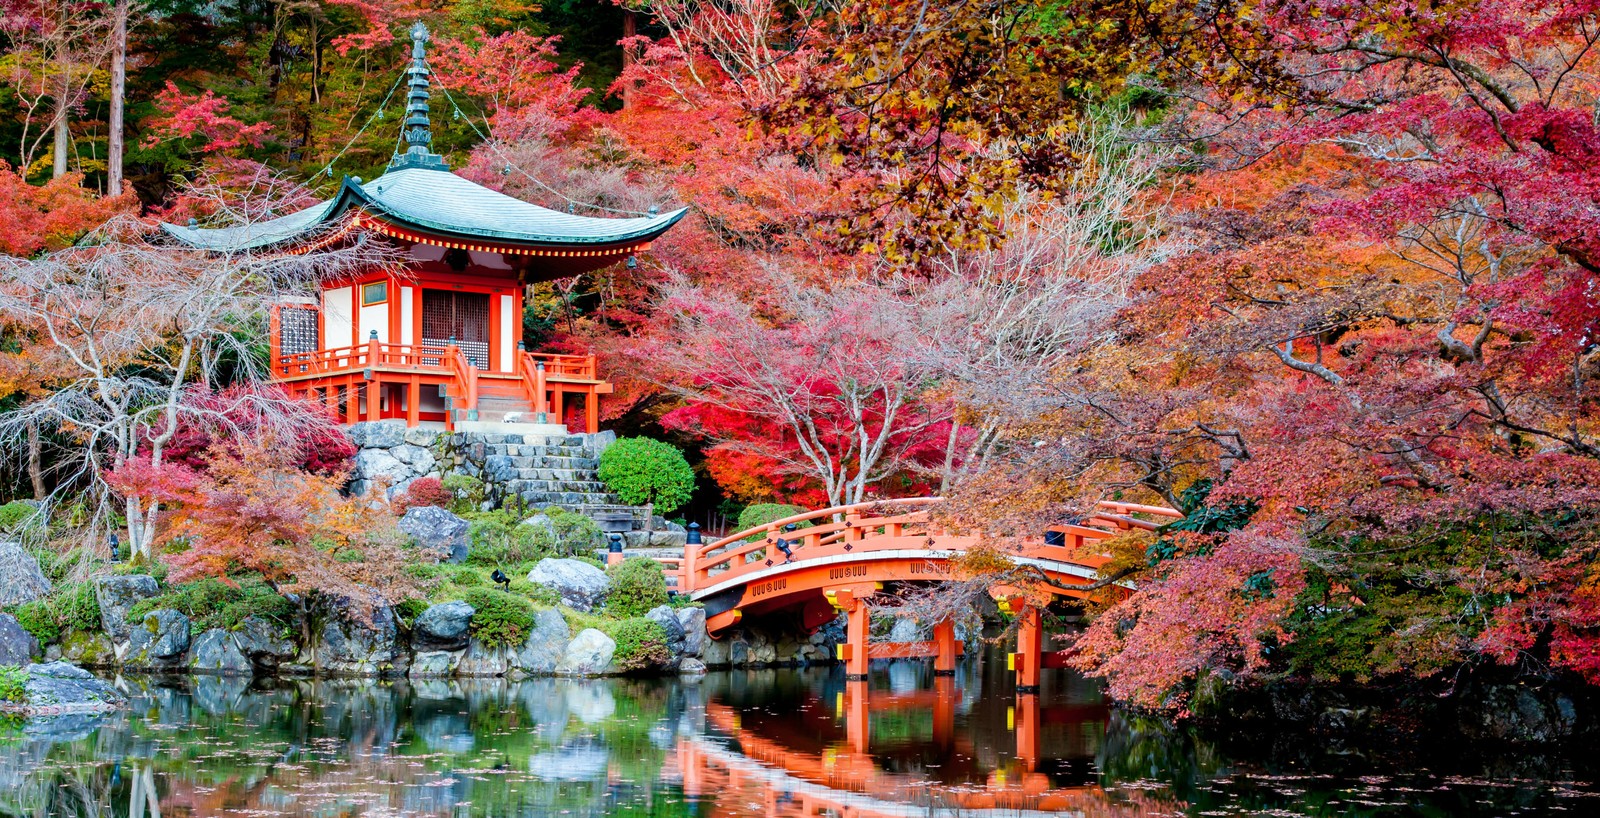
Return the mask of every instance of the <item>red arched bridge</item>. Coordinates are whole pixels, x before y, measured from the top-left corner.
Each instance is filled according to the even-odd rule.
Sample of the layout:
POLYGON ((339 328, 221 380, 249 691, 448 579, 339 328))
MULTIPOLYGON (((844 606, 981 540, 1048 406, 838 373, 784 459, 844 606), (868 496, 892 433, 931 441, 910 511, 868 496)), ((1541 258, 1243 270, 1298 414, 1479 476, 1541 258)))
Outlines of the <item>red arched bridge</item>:
MULTIPOLYGON (((919 498, 870 502, 818 510, 784 518, 707 543, 688 543, 681 558, 664 558, 670 587, 706 605, 708 631, 714 636, 744 619, 785 610, 798 611, 802 627, 811 631, 833 621, 841 610, 847 614, 847 642, 838 648, 849 678, 865 678, 870 658, 935 657, 935 671, 951 672, 963 646, 955 641, 953 623, 936 623, 932 642, 870 643, 870 599, 891 583, 939 582, 950 578, 950 559, 985 542, 982 534, 950 532, 937 523, 929 511, 943 498, 919 498)), ((1059 665, 1065 657, 1045 654, 1038 610, 1043 595, 1087 599, 1097 594, 1126 593, 1120 586, 1097 586, 1100 568, 1109 560, 1096 545, 1133 529, 1153 530, 1184 515, 1171 508, 1107 501, 1099 503, 1095 513, 1077 524, 1051 526, 1044 536, 1009 542, 1001 549, 1014 563, 1032 567, 1049 580, 1027 590, 999 585, 990 591, 1004 609, 1020 617, 1018 648, 1012 659, 1021 688, 1036 688, 1041 667, 1059 665)))

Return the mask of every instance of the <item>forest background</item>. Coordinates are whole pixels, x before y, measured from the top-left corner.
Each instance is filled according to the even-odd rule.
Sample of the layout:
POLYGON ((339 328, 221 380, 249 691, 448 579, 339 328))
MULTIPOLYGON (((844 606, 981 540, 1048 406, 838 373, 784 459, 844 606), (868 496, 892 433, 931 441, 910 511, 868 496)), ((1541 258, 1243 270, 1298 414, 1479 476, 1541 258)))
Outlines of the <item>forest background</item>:
MULTIPOLYGON (((613 427, 670 435, 694 449, 709 490, 698 507, 778 501, 811 506, 936 491, 952 496, 951 522, 1018 534, 1067 520, 1103 496, 1173 504, 1190 517, 1161 535, 1119 542, 1111 573, 1139 590, 1101 611, 1079 643, 1081 661, 1126 702, 1181 712, 1206 680, 1410 681, 1448 690, 1475 672, 1582 684, 1600 681, 1600 578, 1596 574, 1596 273, 1600 271, 1600 108, 1594 73, 1600 10, 1594 2, 1251 0, 1184 5, 1142 0, 822 3, 562 0, 537 6, 386 0, 71 3, 6 0, 0 7, 0 212, 13 308, 43 291, 28 282, 107 224, 270 217, 329 193, 343 176, 378 176, 398 142, 406 28, 419 19, 433 28, 434 146, 466 177, 549 207, 600 216, 688 206, 692 214, 637 264, 539 287, 523 321, 531 348, 597 350, 620 393, 606 410, 613 427)), ((86 479, 75 428, 37 410, 81 382, 27 309, 10 308, 0 389, 16 423, 8 492, 45 495, 86 479)), ((114 366, 185 371, 165 343, 142 346, 114 366)), ((206 390, 238 386, 251 367, 220 366, 193 379, 206 390)))

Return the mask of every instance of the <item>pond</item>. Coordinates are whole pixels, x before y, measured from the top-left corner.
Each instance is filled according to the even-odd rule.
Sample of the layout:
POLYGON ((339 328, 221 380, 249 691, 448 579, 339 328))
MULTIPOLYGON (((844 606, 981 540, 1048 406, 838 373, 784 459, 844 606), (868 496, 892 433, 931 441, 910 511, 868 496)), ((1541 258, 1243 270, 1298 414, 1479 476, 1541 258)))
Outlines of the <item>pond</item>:
POLYGON ((1108 707, 1095 682, 1054 670, 1037 696, 1017 696, 1002 662, 964 665, 954 678, 936 678, 925 664, 896 662, 865 683, 846 683, 841 669, 723 671, 698 680, 299 681, 125 677, 133 708, 104 717, 67 717, 0 728, 0 816, 204 816, 1016 816, 1065 813, 1086 816, 1467 816, 1600 814, 1593 759, 1579 747, 1573 759, 1503 747, 1345 746, 1286 735, 1234 736, 1223 746, 1159 723, 1129 718, 1108 707))

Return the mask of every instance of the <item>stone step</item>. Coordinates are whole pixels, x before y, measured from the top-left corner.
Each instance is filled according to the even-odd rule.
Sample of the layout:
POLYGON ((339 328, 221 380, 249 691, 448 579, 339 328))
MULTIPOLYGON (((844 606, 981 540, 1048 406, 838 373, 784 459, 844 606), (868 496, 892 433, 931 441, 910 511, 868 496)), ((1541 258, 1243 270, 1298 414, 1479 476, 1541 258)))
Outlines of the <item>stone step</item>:
POLYGON ((529 490, 570 493, 608 494, 605 485, 597 481, 561 481, 530 479, 519 478, 502 483, 510 490, 520 493, 529 490))
POLYGON ((534 491, 530 490, 519 495, 527 505, 532 506, 559 505, 568 508, 589 504, 613 502, 617 499, 610 495, 579 493, 549 492, 534 491))

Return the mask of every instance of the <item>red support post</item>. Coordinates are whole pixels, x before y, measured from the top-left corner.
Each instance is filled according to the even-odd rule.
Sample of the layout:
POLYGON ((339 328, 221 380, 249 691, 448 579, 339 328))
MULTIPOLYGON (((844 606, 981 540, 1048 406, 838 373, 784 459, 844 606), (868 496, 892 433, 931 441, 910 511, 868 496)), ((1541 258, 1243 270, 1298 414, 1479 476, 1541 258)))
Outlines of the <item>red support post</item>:
POLYGON ((1017 639, 1017 650, 1014 656, 1014 664, 1017 676, 1017 692, 1022 693, 1035 693, 1039 692, 1043 637, 1039 609, 1032 604, 1025 604, 1019 614, 1019 625, 1017 639))
POLYGON ((937 652, 935 657, 934 670, 936 676, 953 676, 955 671, 957 656, 957 650, 953 623, 947 619, 936 624, 933 629, 937 652))

